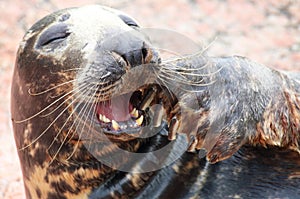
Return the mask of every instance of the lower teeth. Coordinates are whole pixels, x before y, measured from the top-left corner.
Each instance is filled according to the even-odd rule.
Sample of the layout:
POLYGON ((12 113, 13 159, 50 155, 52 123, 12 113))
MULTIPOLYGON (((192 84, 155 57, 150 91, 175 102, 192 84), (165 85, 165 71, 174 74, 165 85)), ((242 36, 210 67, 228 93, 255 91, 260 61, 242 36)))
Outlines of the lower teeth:
POLYGON ((117 131, 121 129, 126 129, 128 127, 134 128, 139 127, 143 124, 144 118, 144 116, 139 114, 139 112, 135 107, 131 113, 130 113, 132 117, 133 120, 126 122, 122 122, 118 123, 116 120, 112 120, 108 119, 105 115, 99 114, 98 117, 99 120, 107 124, 108 123, 112 124, 111 125, 112 130, 117 131))
POLYGON ((144 118, 144 116, 142 115, 137 119, 135 120, 138 125, 141 126, 143 122, 144 118))
POLYGON ((112 120, 112 128, 115 130, 119 130, 120 127, 118 123, 114 120, 112 120))

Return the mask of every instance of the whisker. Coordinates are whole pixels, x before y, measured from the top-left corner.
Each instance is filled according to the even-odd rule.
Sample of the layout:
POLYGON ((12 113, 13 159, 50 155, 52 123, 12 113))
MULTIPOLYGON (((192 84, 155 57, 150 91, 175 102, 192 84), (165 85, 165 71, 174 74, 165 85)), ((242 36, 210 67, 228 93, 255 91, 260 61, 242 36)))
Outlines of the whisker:
POLYGON ((154 71, 154 72, 156 76, 161 82, 160 84, 158 81, 158 85, 163 89, 163 87, 161 85, 162 83, 167 90, 170 95, 170 97, 171 95, 173 99, 174 98, 173 94, 174 93, 170 91, 169 87, 166 83, 168 82, 166 81, 159 76, 155 70, 154 71))
POLYGON ((202 87, 207 86, 212 84, 210 83, 205 83, 207 84, 202 83, 198 84, 191 81, 190 80, 180 79, 178 77, 176 78, 170 77, 167 75, 165 75, 161 73, 161 74, 158 76, 163 77, 168 80, 170 80, 165 82, 175 83, 174 82, 178 83, 178 82, 189 86, 193 86, 202 87))
MULTIPOLYGON (((46 117, 50 115, 56 111, 58 109, 66 102, 70 99, 75 95, 76 95, 76 93, 80 92, 80 89, 84 89, 87 88, 88 85, 85 86, 83 85, 80 86, 84 88, 77 88, 78 90, 79 91, 75 93, 74 91, 73 95, 71 95, 56 107, 55 109, 48 113, 43 115, 40 116, 42 117, 46 117)), ((72 90, 75 91, 75 90, 76 89, 72 90)))
POLYGON ((87 83, 91 85, 92 86, 93 85, 102 86, 110 83, 110 81, 100 82, 90 82, 87 78, 86 80, 81 82, 86 83, 87 83))
POLYGON ((70 91, 56 100, 50 104, 48 105, 40 111, 31 116, 27 118, 22 120, 17 120, 13 122, 17 123, 22 123, 30 120, 39 115, 45 111, 59 101, 65 97, 73 92, 73 90, 70 91))
POLYGON ((76 79, 75 79, 65 82, 62 83, 54 86, 50 88, 40 92, 36 93, 34 93, 30 91, 31 89, 28 90, 29 95, 36 96, 44 94, 59 87, 64 86, 64 85, 72 83, 76 81, 76 79))
POLYGON ((73 68, 62 70, 61 70, 58 72, 56 72, 50 71, 51 74, 57 74, 67 72, 71 72, 75 71, 75 72, 84 69, 82 67, 80 68, 73 68))
POLYGON ((27 148, 33 144, 43 136, 50 128, 60 117, 72 104, 71 102, 67 107, 62 110, 61 113, 57 116, 56 117, 48 126, 45 130, 44 128, 44 131, 29 144, 19 149, 19 150, 23 150, 27 148))
MULTIPOLYGON (((49 146, 48 149, 53 145, 55 140, 59 137, 59 135, 64 127, 67 123, 71 117, 72 115, 72 113, 74 113, 76 111, 76 107, 77 109, 79 105, 80 104, 76 105, 72 112, 67 119, 66 120, 64 124, 62 126, 59 132, 57 133, 52 142, 49 146)), ((82 93, 76 97, 70 104, 71 105, 72 105, 78 100, 76 99, 80 99, 83 94, 82 93)), ((78 93, 82 92, 86 87, 87 89, 88 85, 83 86, 81 89, 78 89, 78 92, 75 93, 74 96, 77 93, 78 93)), ((61 105, 65 104, 63 103, 65 102, 61 103, 61 105)), ((66 99, 65 103, 67 101, 66 99)), ((89 91, 84 91, 87 92, 89 91)))
MULTIPOLYGON (((82 100, 86 102, 84 106, 80 111, 77 116, 76 119, 77 120, 80 118, 84 118, 79 115, 90 115, 90 113, 91 111, 96 112, 96 106, 93 104, 96 104, 99 99, 97 98, 86 95, 85 98, 87 98, 87 101, 86 99, 82 100), (90 108, 87 106, 90 105, 90 108), (88 113, 85 112, 88 110, 88 113)), ((82 125, 82 129, 78 131, 80 123, 78 122, 74 132, 69 139, 68 142, 70 141, 76 132, 83 132, 86 125, 85 125, 88 118, 89 117, 85 117, 84 123, 84 125, 82 125)), ((65 159, 68 160, 73 156, 77 149, 80 141, 81 139, 82 133, 78 133, 79 138, 74 147, 72 153, 65 159)), ((91 119, 92 123, 89 127, 89 129, 94 125, 95 120, 93 118, 96 116, 93 114, 91 119)), ((100 86, 99 84, 98 89, 97 89, 94 90, 94 94, 91 96, 95 96, 98 90, 100 86)), ((74 123, 72 124, 72 128, 75 123, 75 120, 74 123)), ((91 90, 95 89, 93 88, 89 89, 91 90)), ((96 85, 92 86, 95 87, 96 85)), ((69 131, 68 134, 69 136, 69 131)), ((87 130, 89 131, 91 130, 87 130)), ((102 95, 102 92, 101 93, 102 95)))
MULTIPOLYGON (((16 120, 13 122, 18 123, 22 123, 30 120, 39 115, 45 111, 56 103, 58 102, 65 97, 73 92, 73 90, 72 90, 68 92, 63 95, 54 101, 50 104, 45 107, 40 111, 25 119, 21 120, 16 120)), ((71 81, 74 82, 72 81, 77 81, 75 80, 72 80, 67 83, 70 83, 71 81)), ((100 82, 98 85, 102 85, 100 82)), ((53 89, 55 88, 51 88, 51 90, 53 89)), ((106 84, 108 83, 106 82, 105 82, 106 84)))
POLYGON ((215 42, 217 38, 216 36, 206 47, 202 48, 202 50, 193 54, 191 54, 187 55, 172 59, 173 60, 169 59, 171 60, 165 60, 167 61, 161 63, 166 63, 172 61, 170 62, 174 61, 178 61, 184 59, 190 59, 192 57, 203 55, 205 51, 207 51, 215 42))
POLYGON ((160 68, 159 66, 156 70, 159 70, 159 73, 156 75, 164 77, 165 81, 175 82, 174 81, 184 84, 198 87, 201 86, 207 86, 213 84, 213 82, 208 83, 206 84, 202 82, 205 80, 204 77, 210 77, 220 72, 223 68, 223 66, 220 67, 216 70, 212 72, 203 73, 203 72, 199 74, 200 71, 210 65, 208 61, 205 65, 199 68, 192 68, 188 65, 185 67, 180 67, 173 63, 162 64, 160 68), (199 80, 191 79, 188 77, 197 77, 202 78, 199 80))
MULTIPOLYGON (((100 89, 95 89, 98 91, 102 92, 103 91, 107 91, 112 89, 118 82, 116 82, 118 81, 114 82, 109 85, 105 87, 100 89)), ((96 85, 99 86, 99 84, 96 85)))
MULTIPOLYGON (((89 99, 87 100, 83 100, 88 102, 86 103, 85 104, 85 105, 83 109, 81 109, 85 111, 87 109, 86 105, 90 105, 90 106, 95 108, 94 111, 95 113, 96 111, 96 105, 95 105, 97 102, 97 98, 92 97, 88 96, 84 96, 89 99)), ((80 110, 80 113, 77 115, 80 116, 81 112, 80 110)), ((90 112, 89 110, 88 114, 88 116, 90 112)), ((82 113, 85 114, 85 113, 86 112, 82 113)), ((86 119, 88 119, 87 116, 86 119)), ((92 120, 94 119, 92 118, 91 118, 92 120)), ((93 117, 95 116, 94 114, 93 117)))
MULTIPOLYGON (((203 84, 205 83, 197 84, 192 84, 189 82, 181 82, 184 84, 189 86, 193 86, 202 87, 209 86, 215 83, 217 81, 210 81, 209 83, 203 84)), ((174 79, 169 77, 165 75, 160 74, 158 77, 161 81, 169 83, 168 84, 168 85, 173 82, 174 82, 174 79)), ((203 92, 202 90, 190 89, 192 90, 185 89, 181 86, 182 87, 177 87, 180 89, 187 92, 195 92, 195 93, 199 92, 203 92)), ((167 84, 165 83, 164 83, 167 88, 168 88, 167 84)), ((178 81, 177 79, 176 81, 178 81)))
POLYGON ((176 65, 176 63, 168 62, 169 63, 165 63, 161 65, 160 64, 160 69, 163 70, 180 70, 184 71, 189 72, 199 71, 204 69, 208 67, 211 63, 209 62, 205 62, 207 63, 200 67, 189 68, 191 67, 185 66, 186 65, 180 66, 176 65))
POLYGON ((179 58, 183 58, 186 56, 184 56, 180 53, 178 53, 174 51, 172 51, 168 49, 159 49, 160 52, 167 52, 171 54, 176 56, 176 58, 170 58, 173 59, 178 59, 179 56, 179 58))
MULTIPOLYGON (((90 114, 91 111, 96 112, 96 106, 93 104, 96 104, 96 99, 90 98, 90 102, 85 104, 90 104, 90 108, 89 108, 85 106, 84 109, 85 110, 89 109, 88 113, 87 114, 87 115, 91 115, 90 114), (92 111, 93 106, 94 108, 92 111)), ((78 147, 79 143, 79 141, 77 141, 76 145, 75 145, 73 150, 71 154, 65 159, 68 160, 73 156, 75 152, 78 147)), ((95 119, 94 121, 95 114, 93 114, 91 119, 92 123, 89 128, 90 129, 94 124, 95 119)), ((79 135, 79 140, 81 139, 82 133, 77 134, 79 135)), ((84 126, 86 125, 83 125, 81 131, 79 132, 83 132, 84 126)), ((79 123, 78 122, 76 129, 75 133, 76 131, 77 133, 77 127, 79 127, 79 123)), ((88 118, 87 116, 86 118, 84 124, 85 124, 88 118)), ((79 116, 81 114, 78 114, 78 118, 79 116)), ((85 113, 86 112, 82 113, 85 114, 85 113)), ((72 137, 74 136, 73 134, 72 137)))
POLYGON ((166 70, 166 72, 170 73, 174 73, 178 75, 181 75, 183 77, 188 78, 183 75, 191 76, 202 77, 206 77, 214 75, 220 72, 223 68, 223 66, 221 67, 217 70, 216 71, 203 74, 202 72, 202 74, 192 73, 183 72, 175 70, 166 70))
MULTIPOLYGON (((59 147, 54 155, 51 158, 53 159, 50 162, 50 164, 54 161, 62 148, 66 142, 66 139, 67 141, 69 134, 70 136, 71 130, 72 128, 75 123, 76 120, 77 122, 78 117, 77 116, 75 121, 74 120, 72 126, 70 127, 68 132, 65 136, 59 147)), ((72 117, 76 110, 77 107, 78 109, 79 103, 70 114, 69 116, 60 129, 60 130, 51 144, 48 148, 48 151, 54 143, 54 140, 58 138, 59 134, 61 134, 62 131, 65 126, 72 117)), ((82 93, 76 98, 80 98, 85 95, 82 93)), ((90 85, 87 84, 84 88, 88 88, 90 85)), ((76 100, 75 100, 70 104, 72 104, 76 102, 76 100)), ((78 126, 80 122, 78 122, 77 124, 78 126)), ((85 107, 87 104, 86 102, 85 107)), ((82 90, 78 91, 81 92, 81 91, 82 90)), ((80 113, 82 111, 81 109, 80 113)), ((87 90, 86 92, 88 92, 87 90)), ((72 136, 74 136, 73 134, 72 136)))

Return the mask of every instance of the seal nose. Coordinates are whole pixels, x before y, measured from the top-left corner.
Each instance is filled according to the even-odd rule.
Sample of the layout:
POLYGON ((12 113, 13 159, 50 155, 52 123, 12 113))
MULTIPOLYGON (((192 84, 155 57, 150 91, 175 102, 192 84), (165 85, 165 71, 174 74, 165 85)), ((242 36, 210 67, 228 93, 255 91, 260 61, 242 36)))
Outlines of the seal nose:
POLYGON ((125 53, 126 54, 120 55, 131 65, 129 66, 134 67, 142 64, 155 63, 160 63, 160 59, 158 53, 155 49, 144 42, 143 41, 141 47, 125 53))

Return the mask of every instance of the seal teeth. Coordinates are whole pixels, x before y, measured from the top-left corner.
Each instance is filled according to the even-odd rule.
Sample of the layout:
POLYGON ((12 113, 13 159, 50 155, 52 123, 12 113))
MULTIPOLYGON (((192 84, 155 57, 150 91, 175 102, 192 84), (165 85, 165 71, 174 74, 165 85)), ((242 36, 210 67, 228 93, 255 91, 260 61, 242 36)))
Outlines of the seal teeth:
POLYGON ((103 115, 101 114, 99 114, 98 119, 101 121, 103 121, 103 115))
POLYGON ((138 110, 135 108, 130 112, 132 113, 130 113, 132 117, 138 118, 139 114, 138 110))
POLYGON ((109 119, 105 116, 103 114, 103 120, 106 124, 107 123, 111 122, 110 119, 109 119))
POLYGON ((144 110, 149 107, 155 96, 155 90, 153 89, 151 89, 146 95, 144 99, 140 105, 140 110, 144 110))
POLYGON ((141 126, 143 122, 144 118, 142 114, 138 119, 135 120, 138 125, 141 126))
POLYGON ((110 121, 112 122, 112 128, 115 130, 119 130, 120 128, 119 124, 114 120, 110 121))
POLYGON ((105 115, 99 114, 98 119, 99 117, 99 120, 104 122, 107 123, 111 122, 110 119, 108 119, 105 115))

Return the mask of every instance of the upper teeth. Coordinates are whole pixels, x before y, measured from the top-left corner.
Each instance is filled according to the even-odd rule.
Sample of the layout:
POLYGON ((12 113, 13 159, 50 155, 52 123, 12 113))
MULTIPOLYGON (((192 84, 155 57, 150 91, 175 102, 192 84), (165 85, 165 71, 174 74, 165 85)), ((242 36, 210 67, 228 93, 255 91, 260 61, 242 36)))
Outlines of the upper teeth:
POLYGON ((131 116, 135 117, 136 119, 139 115, 139 113, 137 109, 135 108, 131 111, 130 115, 131 113, 131 116))
POLYGON ((146 95, 144 99, 140 105, 140 109, 143 110, 144 110, 148 107, 149 107, 155 96, 155 90, 153 89, 151 89, 146 95))

